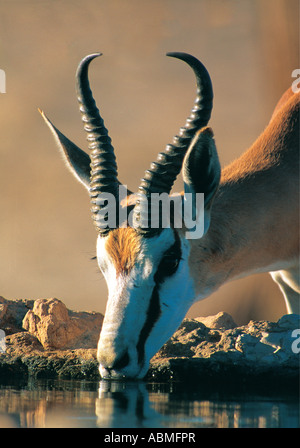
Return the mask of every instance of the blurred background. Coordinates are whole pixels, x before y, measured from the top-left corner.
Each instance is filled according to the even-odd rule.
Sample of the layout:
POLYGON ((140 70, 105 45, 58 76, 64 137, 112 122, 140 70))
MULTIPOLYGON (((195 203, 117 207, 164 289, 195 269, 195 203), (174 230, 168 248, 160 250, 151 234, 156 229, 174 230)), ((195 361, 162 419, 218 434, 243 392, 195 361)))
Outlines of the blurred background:
MULTIPOLYGON (((64 0, 0 0, 0 68, 6 72, 6 93, 0 94, 0 294, 6 298, 43 298, 56 297, 64 301, 69 308, 104 312, 107 293, 106 284, 94 261, 96 234, 90 216, 90 205, 87 193, 65 168, 52 137, 36 109, 41 107, 57 127, 83 149, 87 147, 75 97, 74 78, 77 65, 83 56, 99 50, 105 54, 91 65, 90 75, 93 91, 116 150, 120 179, 131 189, 136 189, 145 170, 185 122, 194 101, 195 87, 193 72, 183 63, 164 56, 167 51, 183 51, 195 55, 206 65, 212 77, 215 96, 213 116, 211 120, 222 166, 227 164, 247 149, 264 129, 280 96, 292 83, 291 73, 299 65, 299 45, 298 0, 64 0)), ((191 308, 189 316, 208 315, 227 310, 239 324, 255 319, 277 320, 285 311, 284 303, 278 288, 266 273, 227 284, 216 293, 191 308)), ((175 186, 179 191, 182 186, 180 178, 175 186)))

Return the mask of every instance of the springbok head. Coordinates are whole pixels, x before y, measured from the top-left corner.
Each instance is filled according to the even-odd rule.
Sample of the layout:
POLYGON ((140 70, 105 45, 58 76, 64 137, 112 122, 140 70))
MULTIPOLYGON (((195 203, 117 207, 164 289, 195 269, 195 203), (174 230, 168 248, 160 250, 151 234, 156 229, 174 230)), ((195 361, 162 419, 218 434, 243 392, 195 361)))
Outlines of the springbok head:
POLYGON ((118 181, 116 160, 110 137, 94 101, 88 79, 88 68, 91 61, 101 53, 88 55, 80 62, 76 76, 77 93, 81 115, 87 137, 90 156, 74 144, 57 129, 42 112, 43 117, 53 134, 71 172, 89 192, 92 208, 92 215, 97 231, 97 261, 107 283, 109 293, 105 316, 98 346, 98 356, 101 376, 105 378, 142 378, 146 374, 150 359, 171 336, 178 327, 195 298, 193 282, 191 274, 190 245, 189 240, 203 235, 209 227, 211 203, 219 184, 220 167, 211 129, 207 127, 212 108, 213 94, 210 77, 202 63, 192 56, 185 53, 167 53, 172 57, 183 60, 194 70, 197 83, 197 95, 194 107, 185 125, 177 135, 145 173, 137 194, 129 193, 122 198, 122 184, 118 181), (181 203, 182 207, 170 207, 173 211, 167 225, 163 225, 163 213, 160 206, 152 207, 153 199, 162 194, 169 197, 174 181, 183 168, 184 194, 176 196, 176 204, 181 203), (188 192, 190 197, 189 225, 184 221, 182 211, 188 197, 188 192), (108 219, 108 202, 113 203, 113 219, 108 219), (204 194, 204 201, 197 201, 197 193, 204 194), (155 225, 151 225, 151 219, 155 216, 155 225), (175 226, 178 221, 183 224, 175 226))

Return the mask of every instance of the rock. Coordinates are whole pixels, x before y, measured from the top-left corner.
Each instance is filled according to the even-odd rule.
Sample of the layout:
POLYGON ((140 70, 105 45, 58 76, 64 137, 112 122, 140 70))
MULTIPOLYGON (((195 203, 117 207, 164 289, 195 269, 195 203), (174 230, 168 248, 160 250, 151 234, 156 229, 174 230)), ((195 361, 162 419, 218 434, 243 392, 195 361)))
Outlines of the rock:
POLYGON ((194 348, 196 347, 204 341, 207 340, 210 331, 205 325, 201 323, 196 319, 185 319, 178 329, 174 334, 164 345, 161 349, 156 356, 163 357, 191 357, 195 355, 194 348))
POLYGON ((27 332, 19 332, 12 335, 7 336, 5 340, 6 342, 6 353, 11 355, 22 354, 22 355, 26 353, 31 354, 35 350, 43 351, 43 347, 36 337, 27 332))
POLYGON ((4 321, 4 317, 6 313, 7 309, 7 304, 3 301, 6 300, 2 297, 0 297, 0 322, 3 321, 4 321))
POLYGON ((247 326, 215 330, 216 325, 222 328, 227 325, 234 326, 227 315, 222 323, 225 312, 218 315, 205 318, 185 319, 173 336, 152 359, 147 378, 163 380, 170 379, 185 380, 189 378, 206 381, 213 379, 218 382, 257 381, 279 381, 286 382, 290 381, 294 384, 299 381, 300 351, 300 315, 284 315, 277 323, 264 321, 257 322, 251 321, 247 326), (299 337, 296 349, 295 337, 299 337), (205 321, 211 328, 206 327, 205 321), (299 333, 294 331, 298 329, 299 333))
POLYGON ((200 317, 196 318, 196 320, 204 324, 206 327, 214 329, 221 329, 225 330, 230 329, 237 327, 237 326, 232 317, 227 313, 222 311, 217 314, 218 315, 204 317, 200 317))
POLYGON ((0 296, 0 329, 5 330, 6 335, 15 333, 22 330, 22 322, 24 317, 28 310, 33 308, 34 300, 22 299, 12 300, 8 300, 0 296))
POLYGON ((54 378, 58 377, 68 379, 84 379, 99 380, 98 363, 96 357, 96 350, 103 319, 103 314, 92 312, 81 312, 68 310, 59 299, 40 299, 35 301, 19 300, 15 301, 0 298, 0 327, 1 335, 6 336, 3 346, 5 350, 0 351, 0 377, 5 379, 15 377, 54 378), (22 326, 22 320, 25 328, 26 332, 22 326), (54 350, 58 345, 59 349, 54 350))
POLYGON ((76 379, 81 380, 85 379, 92 380, 99 380, 100 378, 96 356, 96 349, 84 349, 68 350, 46 351, 34 350, 31 352, 26 349, 22 350, 10 347, 10 352, 0 356, 0 378, 6 379, 16 377, 22 377, 22 379, 29 377, 37 379, 46 378, 76 379))
POLYGON ((46 350, 68 348, 76 348, 79 344, 81 348, 87 347, 96 348, 103 320, 103 315, 99 313, 87 312, 80 312, 68 311, 65 305, 59 299, 40 299, 35 301, 33 309, 28 311, 23 320, 23 328, 36 337, 46 350))
POLYGON ((285 315, 278 320, 278 326, 281 328, 288 329, 292 330, 296 328, 299 328, 299 320, 300 318, 298 314, 287 314, 289 315, 285 315))

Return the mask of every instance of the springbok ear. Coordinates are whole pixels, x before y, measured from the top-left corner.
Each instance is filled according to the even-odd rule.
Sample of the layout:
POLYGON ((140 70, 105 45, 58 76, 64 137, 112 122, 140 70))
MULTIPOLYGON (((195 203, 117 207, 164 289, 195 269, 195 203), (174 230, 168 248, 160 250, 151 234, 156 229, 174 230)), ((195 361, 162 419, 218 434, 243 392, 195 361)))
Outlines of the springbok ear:
MULTIPOLYGON (((188 150, 183 163, 183 170, 184 190, 185 194, 184 198, 186 202, 187 197, 186 193, 190 193, 192 197, 192 219, 196 224, 196 230, 201 220, 204 220, 204 226, 201 237, 207 232, 210 224, 210 213, 213 199, 219 185, 221 173, 221 169, 217 152, 213 137, 213 132, 211 128, 205 127, 200 130, 195 136, 188 150), (198 201, 196 193, 204 193, 204 201, 198 201)), ((193 231, 189 233, 189 238, 193 238, 193 231)), ((196 231, 194 238, 198 238, 196 231)))
POLYGON ((90 165, 91 161, 89 155, 83 151, 76 145, 72 142, 57 129, 46 116, 43 111, 39 110, 42 116, 52 133, 57 143, 59 149, 65 161, 67 166, 71 172, 88 191, 90 186, 90 165))

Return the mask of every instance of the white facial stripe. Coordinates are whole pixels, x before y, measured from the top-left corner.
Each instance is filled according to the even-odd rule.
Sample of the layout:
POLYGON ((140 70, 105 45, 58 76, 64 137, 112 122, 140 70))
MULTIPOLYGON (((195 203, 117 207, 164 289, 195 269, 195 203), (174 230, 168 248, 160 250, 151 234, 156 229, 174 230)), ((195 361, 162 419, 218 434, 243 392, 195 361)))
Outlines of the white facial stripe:
POLYGON ((147 369, 149 360, 177 328, 184 317, 189 307, 189 301, 193 296, 193 285, 189 279, 188 266, 189 243, 181 238, 181 260, 174 275, 159 278, 158 267, 164 255, 174 244, 175 240, 173 229, 164 229, 160 234, 149 239, 145 238, 141 240, 141 249, 137 256, 136 262, 133 268, 127 275, 117 274, 112 261, 105 249, 105 238, 99 236, 97 244, 97 256, 99 265, 106 279, 109 290, 109 298, 99 344, 99 359, 112 359, 122 355, 126 349, 129 359, 129 364, 121 370, 127 375, 145 374, 147 369))

